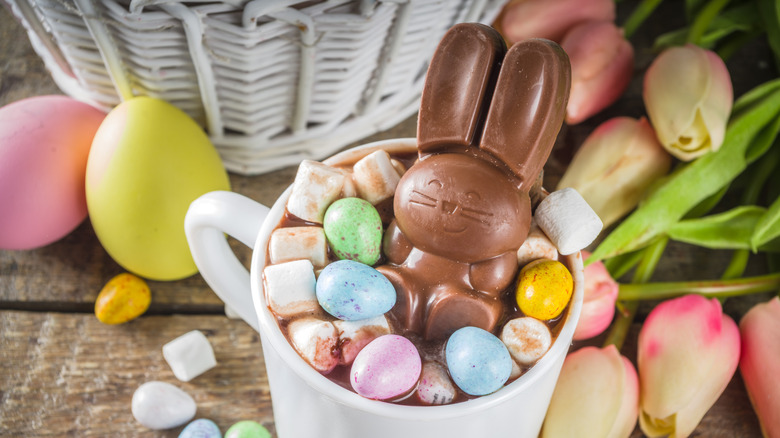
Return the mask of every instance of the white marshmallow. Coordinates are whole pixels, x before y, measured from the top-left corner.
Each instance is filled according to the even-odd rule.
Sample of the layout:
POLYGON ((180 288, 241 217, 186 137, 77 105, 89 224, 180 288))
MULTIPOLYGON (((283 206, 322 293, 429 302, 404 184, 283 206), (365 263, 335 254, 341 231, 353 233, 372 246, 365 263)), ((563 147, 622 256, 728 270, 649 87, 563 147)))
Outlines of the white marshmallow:
POLYGON ((390 334, 391 331, 387 319, 383 314, 376 317, 362 320, 352 321, 337 320, 333 322, 338 332, 341 355, 340 364, 347 365, 352 363, 360 350, 373 340, 383 335, 390 334))
POLYGON ((213 350, 210 343, 203 333, 197 330, 193 330, 165 344, 162 348, 163 357, 169 365, 177 379, 187 382, 212 368, 217 364, 213 350))
POLYGON ((335 326, 330 322, 311 317, 307 317, 298 319, 289 324, 288 329, 289 335, 293 346, 302 358, 314 368, 323 373, 331 372, 338 365, 339 359, 337 352, 338 340, 338 335, 335 326))
POLYGON ((512 362, 512 366, 510 374, 509 379, 516 379, 520 377, 523 373, 523 369, 519 366, 515 360, 513 358, 512 362))
POLYGON ((360 197, 375 205, 384 200, 393 196, 398 183, 400 179, 399 173, 394 166, 388 153, 383 150, 378 150, 366 156, 357 162, 353 168, 353 179, 360 197))
POLYGON ((293 227, 279 228, 273 231, 269 243, 269 257, 272 264, 282 263, 302 259, 309 259, 315 267, 325 267, 328 263, 328 249, 326 237, 322 227, 310 226, 304 226, 302 227, 293 227))
POLYGON ((417 389, 417 397, 424 403, 431 405, 441 405, 451 403, 456 394, 456 389, 445 368, 437 362, 428 361, 423 363, 421 374, 420 382, 417 389))
POLYGON ((552 193, 542 200, 536 210, 534 218, 539 226, 554 244, 562 255, 572 254, 586 247, 596 239, 603 227, 603 223, 598 216, 577 191, 572 188, 566 188, 552 193))
POLYGON ((391 159, 391 162, 393 166, 396 170, 399 176, 403 176, 407 170, 405 165, 403 163, 396 159, 391 159))
POLYGON ((355 186, 355 182, 352 178, 352 171, 350 170, 339 168, 339 169, 344 175, 344 187, 341 188, 341 198, 355 198, 358 196, 357 187, 355 186))
POLYGON ((506 323, 501 333, 500 338, 507 347, 513 359, 521 365, 531 365, 543 356, 550 348, 552 341, 552 337, 548 328, 543 322, 531 317, 523 317, 514 319, 506 323))
POLYGON ((286 318, 310 311, 319 309, 319 304, 316 297, 315 288, 316 282, 313 265, 308 259, 304 259, 273 265, 266 266, 263 272, 265 293, 272 311, 279 316, 286 318))
POLYGON ((543 258, 545 259, 558 260, 558 249, 550 240, 536 223, 532 220, 530 229, 527 238, 517 252, 518 263, 521 267, 532 261, 543 258))
POLYGON ((338 198, 342 191, 346 178, 345 173, 337 169, 315 161, 305 160, 299 166, 287 204, 287 210, 292 214, 304 220, 322 224, 326 208, 338 198))

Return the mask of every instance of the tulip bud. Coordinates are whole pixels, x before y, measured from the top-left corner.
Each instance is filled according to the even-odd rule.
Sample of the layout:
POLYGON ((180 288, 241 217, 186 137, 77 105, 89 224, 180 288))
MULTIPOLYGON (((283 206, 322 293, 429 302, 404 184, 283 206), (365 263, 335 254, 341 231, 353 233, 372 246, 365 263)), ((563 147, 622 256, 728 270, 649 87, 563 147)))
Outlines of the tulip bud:
POLYGON ((741 374, 754 409, 758 417, 764 437, 780 437, 780 382, 778 378, 780 374, 780 299, 776 297, 768 302, 756 305, 742 317, 739 326, 742 339, 742 351, 739 365, 741 374))
POLYGON ((684 161, 689 161, 710 151, 716 151, 722 145, 733 102, 733 90, 728 70, 720 57, 713 52, 693 45, 666 49, 656 58, 648 69, 645 76, 643 96, 649 117, 661 143, 671 154, 684 161))
MULTIPOLYGON (((573 340, 583 340, 599 335, 609 326, 614 316, 619 285, 610 275, 603 262, 597 261, 586 266, 584 270, 584 295, 581 313, 573 336, 573 340)), ((591 254, 586 251, 582 251, 582 259, 587 259, 591 254)))
POLYGON ((637 373, 632 363, 618 352, 613 344, 603 348, 592 347, 584 347, 568 355, 563 364, 542 429, 541 437, 575 437, 614 438, 628 437, 634 429, 637 420, 639 391, 637 373))
POLYGON ((610 21, 586 21, 571 28, 562 39, 561 46, 568 54, 571 64, 571 88, 566 113, 566 123, 576 124, 599 112, 613 103, 620 97, 629 84, 633 71, 634 54, 632 46, 623 36, 623 31, 610 21))
POLYGON ((520 0, 508 3, 504 8, 501 15, 498 19, 496 25, 508 42, 513 43, 530 38, 545 38, 559 42, 570 28, 581 22, 593 20, 615 21, 615 6, 613 0, 520 0))
POLYGON ((598 215, 606 227, 623 216, 635 207, 644 196, 646 190, 654 181, 668 172, 671 164, 671 158, 657 141, 653 130, 645 118, 638 120, 626 117, 617 117, 604 122, 589 135, 575 155, 559 183, 557 189, 571 187, 577 190, 598 215))
POLYGON ((716 299, 708 299, 698 295, 687 295, 663 302, 650 312, 640 332, 638 342, 638 365, 641 391, 640 400, 640 426, 644 433, 651 437, 667 435, 671 438, 679 438, 689 436, 726 387, 736 369, 740 352, 740 340, 737 325, 731 318, 723 314, 720 302, 716 299))

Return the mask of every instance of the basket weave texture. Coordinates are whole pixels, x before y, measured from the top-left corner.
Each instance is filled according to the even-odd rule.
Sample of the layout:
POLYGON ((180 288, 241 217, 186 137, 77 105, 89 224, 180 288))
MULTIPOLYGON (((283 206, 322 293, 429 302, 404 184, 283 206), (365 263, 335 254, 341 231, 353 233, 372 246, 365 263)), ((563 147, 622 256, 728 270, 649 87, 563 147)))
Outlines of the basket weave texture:
POLYGON ((158 97, 175 105, 205 127, 228 169, 240 174, 257 174, 299 163, 303 159, 320 159, 353 142, 396 124, 416 112, 428 62, 443 33, 456 22, 492 22, 505 0, 333 0, 327 1, 269 0, 178 1, 174 0, 5 0, 27 31, 34 49, 42 58, 58 86, 68 95, 106 110, 136 95, 158 97))

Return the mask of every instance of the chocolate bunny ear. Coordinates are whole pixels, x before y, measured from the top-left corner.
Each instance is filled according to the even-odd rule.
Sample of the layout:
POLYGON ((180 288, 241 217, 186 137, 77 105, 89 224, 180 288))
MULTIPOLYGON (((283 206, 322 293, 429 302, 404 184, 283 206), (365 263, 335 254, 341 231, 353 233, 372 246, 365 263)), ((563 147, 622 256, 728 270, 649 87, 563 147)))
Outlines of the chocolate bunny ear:
POLYGON ((500 64, 506 49, 503 39, 497 31, 487 26, 475 23, 463 23, 454 26, 444 35, 433 56, 429 66, 422 95, 418 123, 418 147, 421 155, 433 152, 442 146, 453 145, 471 145, 476 143, 493 89, 500 64))
POLYGON ((530 39, 513 45, 505 56, 493 96, 480 143, 480 147, 501 160, 521 180, 520 189, 528 191, 538 176, 551 151, 563 122, 570 89, 571 76, 569 59, 564 50, 552 41, 540 39, 530 39))

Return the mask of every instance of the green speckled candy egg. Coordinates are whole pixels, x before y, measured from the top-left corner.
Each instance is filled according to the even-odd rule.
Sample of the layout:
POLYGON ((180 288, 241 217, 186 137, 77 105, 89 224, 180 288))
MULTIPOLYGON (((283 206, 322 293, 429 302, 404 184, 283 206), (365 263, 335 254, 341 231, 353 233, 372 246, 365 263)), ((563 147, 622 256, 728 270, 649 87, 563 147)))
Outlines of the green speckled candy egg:
POLYGON ((336 201, 329 206, 325 214, 323 226, 326 237, 331 248, 338 258, 356 261, 370 266, 375 264, 379 259, 381 254, 382 228, 381 218, 372 204, 360 198, 344 198, 336 201))
POLYGON ((260 424, 254 421, 246 420, 236 423, 228 429, 225 435, 225 438, 271 438, 270 432, 260 424))

